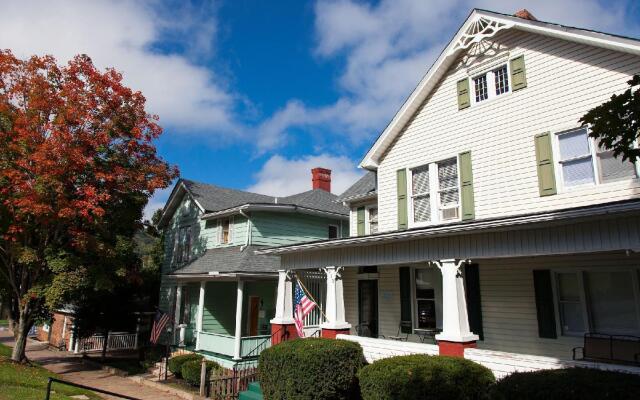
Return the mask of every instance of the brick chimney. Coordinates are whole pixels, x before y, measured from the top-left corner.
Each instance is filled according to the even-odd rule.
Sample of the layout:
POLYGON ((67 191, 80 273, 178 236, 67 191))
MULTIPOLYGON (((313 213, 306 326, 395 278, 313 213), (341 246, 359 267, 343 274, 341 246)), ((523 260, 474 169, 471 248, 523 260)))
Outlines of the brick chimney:
POLYGON ((524 19, 533 21, 537 21, 537 18, 526 9, 521 9, 514 14, 515 17, 518 17, 524 19))
POLYGON ((324 190, 331 193, 331 170, 323 168, 318 167, 311 170, 312 174, 312 186, 313 190, 318 189, 324 190))

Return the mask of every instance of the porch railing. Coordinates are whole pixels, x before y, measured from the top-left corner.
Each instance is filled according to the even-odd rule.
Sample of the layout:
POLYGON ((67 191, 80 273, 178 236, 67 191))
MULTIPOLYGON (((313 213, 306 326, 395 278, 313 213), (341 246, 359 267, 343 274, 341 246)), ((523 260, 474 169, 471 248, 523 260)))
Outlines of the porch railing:
MULTIPOLYGON (((137 335, 136 333, 110 333, 108 336, 107 351, 136 349, 138 344, 137 335)), ((90 337, 79 339, 76 348, 76 352, 93 352, 102 351, 104 345, 105 335, 97 334, 90 337)))
MULTIPOLYGON (((234 336, 203 331, 198 333, 199 335, 199 349, 206 350, 229 356, 234 356, 233 352, 235 341, 235 337, 234 336)), ((241 351, 240 355, 242 358, 249 357, 253 354, 253 349, 260 347, 261 351, 270 346, 271 335, 262 335, 260 336, 241 337, 241 351)))

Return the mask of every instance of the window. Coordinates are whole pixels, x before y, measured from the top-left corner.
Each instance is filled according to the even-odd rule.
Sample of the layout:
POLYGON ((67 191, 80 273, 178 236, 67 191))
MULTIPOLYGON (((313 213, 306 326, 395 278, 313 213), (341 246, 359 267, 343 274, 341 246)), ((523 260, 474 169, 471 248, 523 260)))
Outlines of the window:
POLYGON ((377 207, 372 207, 368 208, 368 216, 369 234, 374 234, 378 232, 378 211, 377 207))
POLYGON ((509 91, 509 82, 507 66, 503 65, 493 71, 495 86, 495 91, 496 95, 503 94, 509 91))
POLYGON ((613 151, 605 149, 588 136, 588 130, 585 126, 578 129, 557 134, 560 171, 564 187, 571 187, 588 184, 613 182, 637 177, 634 163, 613 156, 613 151))
POLYGON ((437 164, 438 168, 438 176, 439 186, 438 195, 441 220, 458 219, 459 199, 457 158, 451 158, 451 159, 443 161, 437 164))
POLYGON ((563 335, 581 335, 587 331, 605 334, 622 335, 640 335, 640 301, 638 293, 638 269, 602 270, 594 269, 568 273, 564 272, 556 273, 557 297, 560 323, 563 335))
POLYGON ((426 165, 412 170, 412 197, 414 222, 426 222, 431 220, 431 210, 429 176, 429 165, 426 165))
POLYGON ((334 225, 329 225, 328 228, 328 238, 330 239, 334 239, 338 238, 338 226, 334 225))
POLYGON ((415 289, 416 305, 415 309, 416 315, 416 328, 421 329, 435 329, 437 325, 436 292, 436 288, 438 284, 439 274, 436 269, 431 268, 427 269, 415 269, 415 289))
POLYGON ((413 222, 418 224, 432 222, 438 222, 458 219, 460 206, 459 195, 458 161, 456 156, 449 159, 419 167, 412 170, 411 189, 413 222))
POLYGON ((510 92, 509 72, 507 64, 504 64, 492 70, 472 78, 473 84, 474 96, 475 104, 495 97, 510 92))
POLYGON ((174 247, 175 248, 176 262, 179 265, 186 261, 185 254, 185 243, 186 233, 187 227, 180 227, 176 233, 175 239, 176 243, 174 247))
POLYGON ((474 87, 475 99, 476 103, 486 100, 488 99, 487 74, 474 78, 474 87))
POLYGON ((184 262, 188 262, 190 260, 191 256, 191 227, 185 227, 184 230, 185 230, 184 235, 184 241, 183 252, 184 250, 183 260, 184 262))
POLYGON ((231 222, 230 224, 230 219, 225 219, 220 221, 220 243, 222 244, 226 244, 230 243, 231 239, 230 230, 231 222))

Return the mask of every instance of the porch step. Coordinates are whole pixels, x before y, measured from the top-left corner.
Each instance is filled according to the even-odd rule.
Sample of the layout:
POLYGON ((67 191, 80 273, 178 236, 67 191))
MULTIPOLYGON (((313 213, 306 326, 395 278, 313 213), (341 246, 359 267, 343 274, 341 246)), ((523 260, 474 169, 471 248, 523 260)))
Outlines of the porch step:
POLYGON ((259 383, 260 382, 253 382, 248 385, 248 390, 244 391, 239 394, 238 400, 263 400, 263 397, 259 383))

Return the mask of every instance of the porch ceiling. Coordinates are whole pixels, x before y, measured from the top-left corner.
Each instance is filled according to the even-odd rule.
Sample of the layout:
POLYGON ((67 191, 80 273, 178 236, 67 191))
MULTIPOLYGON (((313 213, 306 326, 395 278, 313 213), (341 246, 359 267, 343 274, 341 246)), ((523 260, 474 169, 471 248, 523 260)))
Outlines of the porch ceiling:
POLYGON ((632 200, 622 202, 524 215, 442 225, 356 237, 260 250, 259 254, 281 255, 281 265, 284 269, 317 268, 329 265, 348 266, 400 264, 452 258, 469 259, 511 257, 635 250, 640 250, 640 200, 632 200))

